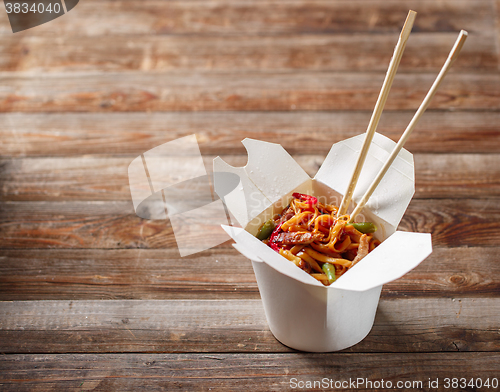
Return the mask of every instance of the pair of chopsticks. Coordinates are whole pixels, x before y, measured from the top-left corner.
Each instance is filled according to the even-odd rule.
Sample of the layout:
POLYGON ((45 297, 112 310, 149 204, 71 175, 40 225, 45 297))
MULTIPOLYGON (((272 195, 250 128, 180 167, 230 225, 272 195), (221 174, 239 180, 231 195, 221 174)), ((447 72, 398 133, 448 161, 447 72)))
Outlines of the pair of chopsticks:
MULTIPOLYGON (((410 10, 402 30, 391 61, 371 118, 366 133, 364 142, 361 150, 347 190, 338 211, 338 216, 346 214, 370 146, 379 121, 400 62, 416 16, 416 12, 410 10)), ((456 59, 464 44, 468 33, 462 29, 446 61, 423 101, 387 160, 363 196, 350 216, 351 223, 359 213, 362 210, 410 136, 413 130, 430 103, 446 74, 456 59)))

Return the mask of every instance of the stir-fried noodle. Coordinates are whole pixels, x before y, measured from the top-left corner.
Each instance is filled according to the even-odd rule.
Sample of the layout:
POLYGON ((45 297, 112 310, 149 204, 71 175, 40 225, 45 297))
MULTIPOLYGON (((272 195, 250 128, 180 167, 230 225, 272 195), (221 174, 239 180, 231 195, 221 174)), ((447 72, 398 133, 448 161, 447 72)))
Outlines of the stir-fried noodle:
POLYGON ((337 216, 338 207, 328 204, 319 203, 317 198, 309 195, 294 193, 290 204, 281 214, 266 222, 260 229, 257 237, 276 251, 325 285, 329 285, 364 257, 381 242, 372 237, 376 228, 371 222, 349 224, 350 215, 337 216))

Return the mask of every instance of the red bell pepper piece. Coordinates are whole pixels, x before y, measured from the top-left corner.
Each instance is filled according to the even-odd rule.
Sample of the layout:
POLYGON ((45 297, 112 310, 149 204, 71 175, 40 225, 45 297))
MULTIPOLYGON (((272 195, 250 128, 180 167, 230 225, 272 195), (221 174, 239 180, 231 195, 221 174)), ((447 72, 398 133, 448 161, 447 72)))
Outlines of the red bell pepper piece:
POLYGON ((269 245, 270 247, 278 253, 279 253, 279 248, 277 244, 275 243, 271 243, 270 241, 269 245))
POLYGON ((305 194, 297 193, 298 192, 294 193, 293 192, 292 196, 305 202, 311 207, 317 204, 318 204, 318 200, 316 197, 305 194))
POLYGON ((269 238, 269 246, 274 250, 279 253, 279 248, 275 240, 278 234, 280 233, 283 222, 276 227, 269 238))

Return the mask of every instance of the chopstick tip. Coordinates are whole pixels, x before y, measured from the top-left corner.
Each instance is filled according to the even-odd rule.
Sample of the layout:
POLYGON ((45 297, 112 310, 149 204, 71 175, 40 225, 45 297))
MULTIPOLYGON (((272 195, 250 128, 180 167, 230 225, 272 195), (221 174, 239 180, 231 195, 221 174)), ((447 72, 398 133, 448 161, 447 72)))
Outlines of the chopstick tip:
POLYGON ((417 13, 416 11, 410 10, 409 11, 407 17, 407 21, 410 20, 413 22, 415 20, 417 13))

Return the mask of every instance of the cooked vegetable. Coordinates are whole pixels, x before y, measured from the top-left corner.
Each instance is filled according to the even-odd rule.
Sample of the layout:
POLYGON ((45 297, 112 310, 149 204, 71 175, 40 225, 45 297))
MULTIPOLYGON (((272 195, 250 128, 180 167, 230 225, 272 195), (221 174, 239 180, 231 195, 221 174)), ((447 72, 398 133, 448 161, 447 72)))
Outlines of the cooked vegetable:
POLYGON ((315 197, 310 195, 298 193, 293 193, 292 195, 294 198, 299 199, 306 202, 309 206, 314 206, 318 204, 318 199, 315 197))
POLYGON ((272 218, 263 224, 259 230, 256 236, 258 239, 262 241, 270 237, 273 232, 275 228, 275 224, 272 218))
POLYGON ((333 283, 336 279, 335 270, 335 266, 331 264, 327 263, 324 263, 322 267, 323 272, 325 273, 328 279, 329 284, 333 283))
POLYGON ((376 226, 371 222, 364 222, 360 223, 352 223, 347 225, 352 225, 355 229, 362 233, 366 234, 373 233, 377 230, 376 226))

